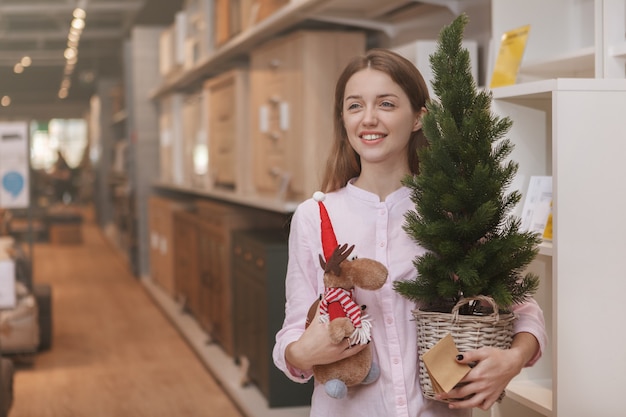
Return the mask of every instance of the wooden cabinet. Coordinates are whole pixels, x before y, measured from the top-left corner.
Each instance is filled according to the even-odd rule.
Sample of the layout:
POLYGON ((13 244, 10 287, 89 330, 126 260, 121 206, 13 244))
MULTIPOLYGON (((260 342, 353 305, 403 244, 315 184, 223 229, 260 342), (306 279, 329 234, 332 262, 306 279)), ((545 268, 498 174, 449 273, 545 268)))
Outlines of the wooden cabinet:
POLYGON ((253 180, 256 190, 259 194, 299 200, 308 197, 320 187, 321 171, 333 138, 332 114, 334 85, 339 74, 348 60, 365 50, 365 35, 360 32, 337 32, 300 31, 265 43, 252 51, 250 61, 250 120, 253 155, 253 180))
POLYGON ((185 0, 183 8, 186 18, 186 24, 184 47, 184 67, 187 69, 193 68, 197 63, 206 58, 214 47, 214 34, 212 25, 207 23, 214 21, 214 9, 215 5, 213 0, 185 0))
POLYGON ((172 297, 176 296, 176 291, 174 267, 174 213, 185 208, 182 203, 161 197, 151 196, 148 201, 150 261, 150 275, 153 280, 172 297))
POLYGON ((184 100, 182 110, 182 126, 183 176, 185 184, 189 184, 194 187, 201 188, 205 187, 207 169, 206 122, 204 100, 203 94, 199 91, 188 95, 184 100))
POLYGON ((248 127, 247 110, 248 84, 248 73, 246 69, 235 69, 210 79, 204 84, 207 106, 205 114, 208 121, 208 131, 209 153, 208 173, 211 185, 220 188, 230 189, 239 192, 244 192, 249 164, 248 127))
POLYGON ((185 157, 185 152, 184 147, 187 143, 182 139, 184 138, 182 114, 185 100, 185 96, 181 93, 177 93, 162 98, 159 103, 159 176, 158 180, 164 183, 182 185, 187 180, 185 176, 185 165, 189 165, 189 161, 185 157))
POLYGON ((248 376, 258 387, 267 400, 270 407, 309 405, 312 392, 312 382, 303 385, 294 383, 275 367, 272 361, 272 351, 275 335, 281 327, 284 319, 285 289, 284 285, 288 255, 286 233, 283 229, 256 231, 238 231, 233 234, 232 251, 234 306, 235 343, 234 354, 237 358, 246 357, 249 363, 248 376))
POLYGON ((214 211, 213 218, 199 222, 197 231, 198 237, 198 262, 200 281, 200 308, 198 316, 199 323, 228 354, 232 355, 232 327, 232 305, 229 246, 230 242, 230 220, 228 214, 218 209, 214 211))
POLYGON ((168 96, 160 100, 159 105, 159 179, 166 183, 174 183, 174 173, 173 168, 175 157, 173 150, 173 114, 172 97, 168 96))
POLYGON ((214 0, 215 8, 214 14, 215 14, 214 26, 215 30, 215 44, 219 46, 225 43, 234 36, 241 32, 241 0, 214 0))
POLYGON ((265 213, 224 203, 201 200, 196 202, 197 210, 197 221, 195 230, 188 233, 195 233, 197 244, 196 254, 199 279, 198 291, 199 295, 197 317, 200 324, 211 336, 229 355, 233 355, 232 285, 231 259, 230 255, 231 235, 233 231, 275 227, 279 227, 284 221, 281 216, 270 213, 265 213))
POLYGON ((176 287, 177 298, 184 303, 186 310, 191 313, 194 317, 198 317, 200 312, 200 282, 198 270, 198 241, 197 228, 198 218, 195 213, 187 211, 179 211, 174 214, 174 276, 176 287))

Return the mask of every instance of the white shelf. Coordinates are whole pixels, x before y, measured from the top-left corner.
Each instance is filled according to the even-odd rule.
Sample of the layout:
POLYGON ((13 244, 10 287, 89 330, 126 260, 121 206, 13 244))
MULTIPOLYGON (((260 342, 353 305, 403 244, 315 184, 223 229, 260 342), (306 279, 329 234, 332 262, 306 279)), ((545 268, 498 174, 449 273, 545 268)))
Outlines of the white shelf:
POLYGON ((626 58, 626 41, 623 43, 611 46, 608 51, 609 55, 616 58, 626 58))
POLYGON ((592 91, 596 92, 605 91, 626 91, 626 79, 593 79, 565 78, 557 78, 553 79, 543 80, 517 84, 509 86, 494 88, 492 92, 494 99, 521 101, 523 100, 552 99, 552 93, 556 91, 592 91))
POLYGON ((288 201, 277 198, 273 198, 255 195, 241 195, 230 191, 214 189, 199 189, 188 186, 184 186, 159 182, 153 184, 154 187, 166 190, 174 191, 191 195, 216 199, 223 201, 261 209, 279 213, 292 213, 296 208, 300 202, 298 201, 288 201))
POLYGON ((552 257, 553 253, 553 245, 552 241, 546 241, 544 240, 539 246, 539 255, 548 256, 548 257, 552 257))
POLYGON ((508 397, 541 414, 547 416, 552 416, 552 380, 547 379, 541 380, 513 380, 507 387, 506 392, 508 397))
POLYGON ((520 77, 529 76, 544 78, 575 77, 593 77, 595 68, 595 50, 592 45, 591 47, 584 48, 571 53, 559 56, 549 60, 532 62, 522 65, 519 72, 520 77))

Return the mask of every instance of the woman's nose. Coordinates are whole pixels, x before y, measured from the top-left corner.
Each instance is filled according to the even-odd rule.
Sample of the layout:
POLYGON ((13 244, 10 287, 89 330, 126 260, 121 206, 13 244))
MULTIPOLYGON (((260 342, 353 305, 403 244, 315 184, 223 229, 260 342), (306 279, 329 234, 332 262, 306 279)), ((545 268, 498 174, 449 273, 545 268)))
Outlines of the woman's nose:
POLYGON ((377 123, 377 117, 376 110, 371 108, 365 110, 363 120, 363 124, 368 125, 373 125, 377 123))

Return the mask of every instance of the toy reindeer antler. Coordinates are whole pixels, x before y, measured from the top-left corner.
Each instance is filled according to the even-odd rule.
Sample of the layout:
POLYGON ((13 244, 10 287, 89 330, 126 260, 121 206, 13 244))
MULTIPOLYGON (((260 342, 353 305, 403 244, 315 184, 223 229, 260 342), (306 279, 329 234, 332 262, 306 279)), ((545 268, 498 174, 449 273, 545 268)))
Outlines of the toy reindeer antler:
POLYGON ((320 264, 322 268, 326 272, 332 272, 338 276, 341 274, 341 269, 340 265, 352 252, 355 246, 353 245, 348 248, 348 244, 341 245, 343 246, 338 246, 333 252, 331 256, 328 260, 328 262, 326 262, 321 254, 319 256, 320 264))

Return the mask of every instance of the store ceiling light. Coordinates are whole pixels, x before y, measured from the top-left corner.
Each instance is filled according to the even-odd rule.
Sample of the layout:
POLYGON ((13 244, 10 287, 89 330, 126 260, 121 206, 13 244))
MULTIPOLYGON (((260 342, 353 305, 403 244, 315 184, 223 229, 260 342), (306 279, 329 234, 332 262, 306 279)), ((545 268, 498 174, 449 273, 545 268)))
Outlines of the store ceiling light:
POLYGON ((75 19, 79 19, 84 20, 86 17, 86 13, 84 9, 79 7, 77 7, 73 12, 73 16, 75 19))
POLYGON ((66 61, 64 69, 64 77, 57 95, 60 99, 64 99, 68 97, 71 84, 70 78, 74 71, 78 58, 78 49, 80 38, 85 27, 86 12, 85 7, 88 0, 79 0, 76 8, 74 9, 72 14, 73 18, 70 25, 68 36, 67 47, 64 52, 64 57, 66 61))
POLYGON ((84 29, 85 25, 85 21, 86 20, 82 19, 75 18, 72 20, 71 27, 79 31, 81 31, 84 29))
POLYGON ((69 61, 71 59, 75 58, 77 55, 77 49, 73 47, 69 47, 65 49, 64 54, 65 59, 69 61))

